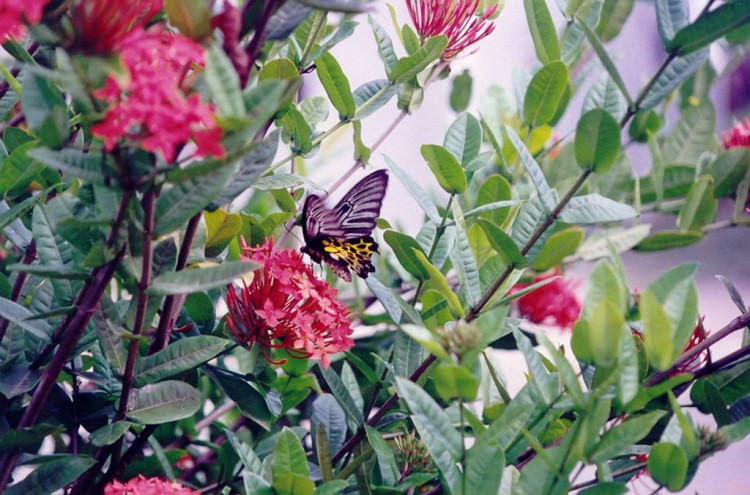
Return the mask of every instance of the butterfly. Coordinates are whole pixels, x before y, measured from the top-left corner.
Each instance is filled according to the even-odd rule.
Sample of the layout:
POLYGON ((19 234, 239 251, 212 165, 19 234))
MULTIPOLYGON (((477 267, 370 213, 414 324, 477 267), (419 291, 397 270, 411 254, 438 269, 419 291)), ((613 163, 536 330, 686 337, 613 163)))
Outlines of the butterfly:
POLYGON ((371 262, 371 255, 377 251, 378 245, 371 236, 376 219, 379 215, 388 182, 388 176, 386 170, 379 170, 370 174, 353 186, 333 208, 328 207, 320 196, 309 194, 304 203, 301 222, 305 244, 300 250, 317 263, 325 261, 340 278, 348 282, 352 279, 350 269, 363 279, 376 270, 371 262))

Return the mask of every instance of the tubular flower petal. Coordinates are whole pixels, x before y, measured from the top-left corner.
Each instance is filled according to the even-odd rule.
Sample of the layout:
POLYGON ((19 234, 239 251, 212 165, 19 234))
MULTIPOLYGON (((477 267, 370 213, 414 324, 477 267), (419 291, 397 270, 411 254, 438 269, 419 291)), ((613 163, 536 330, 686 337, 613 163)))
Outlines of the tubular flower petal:
POLYGON ((336 299, 338 291, 324 281, 317 278, 296 250, 274 250, 272 241, 268 239, 263 246, 252 248, 243 246, 243 259, 262 265, 260 269, 254 270, 251 283, 243 282, 242 288, 229 287, 227 297, 228 314, 226 319, 227 325, 237 340, 247 345, 258 344, 269 362, 276 364, 268 355, 268 349, 283 348, 294 358, 310 358, 319 359, 325 368, 330 365, 330 355, 349 349, 354 343, 350 336, 352 332, 348 308, 336 299))
POLYGON ((44 7, 50 0, 0 0, 0 43, 10 39, 17 39, 23 36, 25 29, 24 24, 32 25, 39 23, 42 18, 44 7))
POLYGON ((488 9, 480 16, 475 16, 480 0, 406 0, 408 11, 417 32, 422 40, 433 36, 444 35, 448 37, 448 44, 441 58, 447 60, 453 59, 464 50, 490 34, 494 29, 494 25, 489 19, 495 12, 500 4, 497 4, 488 9))
POLYGON ((723 144, 726 149, 730 149, 736 147, 750 147, 750 122, 746 116, 743 122, 738 123, 734 126, 722 134, 722 138, 723 144))
POLYGON ((115 480, 108 484, 104 490, 104 495, 197 495, 200 493, 186 487, 177 482, 172 482, 155 477, 151 478, 146 478, 141 474, 125 483, 115 480))
POLYGON ((109 0, 78 0, 72 9, 71 20, 76 36, 72 49, 87 53, 106 54, 121 50, 128 34, 136 28, 142 28, 146 22, 162 9, 164 0, 141 0, 119 1, 113 2, 109 0))
POLYGON ((188 75, 192 67, 204 65, 204 51, 202 47, 186 37, 168 32, 158 27, 145 31, 137 27, 123 38, 121 56, 123 64, 128 70, 130 77, 122 82, 111 75, 102 89, 93 94, 110 105, 104 119, 92 127, 92 133, 103 139, 105 151, 111 151, 120 139, 127 139, 148 151, 160 154, 166 162, 172 162, 181 146, 192 139, 197 148, 196 157, 213 156, 221 158, 225 153, 220 141, 222 132, 216 123, 214 107, 203 102, 198 94, 186 94, 191 90, 188 75))
MULTIPOLYGON (((559 276, 562 272, 557 268, 549 273, 538 276, 533 279, 533 284, 554 277, 558 278, 517 299, 516 304, 519 312, 531 322, 539 324, 550 324, 565 328, 571 329, 573 325, 580 315, 581 305, 573 290, 573 285, 559 276)), ((513 290, 520 290, 531 284, 516 284, 513 290)))

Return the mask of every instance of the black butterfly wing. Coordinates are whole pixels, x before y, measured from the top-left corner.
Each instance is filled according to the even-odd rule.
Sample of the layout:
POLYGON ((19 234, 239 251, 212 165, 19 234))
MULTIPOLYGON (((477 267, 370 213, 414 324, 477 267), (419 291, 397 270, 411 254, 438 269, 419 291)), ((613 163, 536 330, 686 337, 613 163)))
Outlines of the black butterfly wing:
POLYGON ((325 260, 338 276, 347 281, 351 281, 350 268, 362 278, 375 271, 370 259, 377 250, 378 246, 371 236, 376 219, 379 215, 388 180, 387 172, 380 170, 369 175, 353 186, 333 208, 328 208, 319 196, 311 195, 306 199, 303 209, 303 233, 306 244, 302 249, 314 261, 320 263, 325 260))

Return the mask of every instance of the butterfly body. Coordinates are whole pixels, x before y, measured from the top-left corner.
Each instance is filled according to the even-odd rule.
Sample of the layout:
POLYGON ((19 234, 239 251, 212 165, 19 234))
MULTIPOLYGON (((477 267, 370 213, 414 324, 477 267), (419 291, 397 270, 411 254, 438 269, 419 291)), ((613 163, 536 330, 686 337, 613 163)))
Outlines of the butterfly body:
POLYGON ((353 186, 333 208, 328 207, 320 196, 310 194, 306 199, 303 207, 302 222, 303 234, 306 245, 300 250, 304 253, 308 254, 313 261, 319 263, 326 262, 340 278, 351 282, 351 270, 364 279, 375 270, 370 257, 378 250, 378 245, 371 236, 376 219, 379 215, 389 176, 383 169, 369 175, 353 186))

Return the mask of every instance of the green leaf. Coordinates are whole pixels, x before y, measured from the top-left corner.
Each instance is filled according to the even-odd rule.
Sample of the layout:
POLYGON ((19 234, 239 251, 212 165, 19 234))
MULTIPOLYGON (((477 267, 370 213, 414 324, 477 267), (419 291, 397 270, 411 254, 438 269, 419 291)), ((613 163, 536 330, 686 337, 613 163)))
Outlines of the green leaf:
POLYGON ((455 248, 450 254, 452 263, 455 269, 462 290, 462 294, 468 305, 473 306, 478 303, 481 298, 481 283, 477 263, 468 236, 468 231, 462 211, 458 201, 454 201, 452 206, 453 216, 456 223, 455 248))
POLYGON ((656 251, 688 246, 696 243, 703 239, 704 235, 699 232, 662 231, 661 231, 651 235, 638 244, 635 249, 637 251, 656 251))
POLYGON ((665 141, 661 149, 662 157, 665 163, 686 163, 695 164, 706 150, 712 148, 714 141, 714 130, 716 123, 715 110, 709 101, 699 106, 686 108, 682 114, 671 134, 665 141))
POLYGON ((584 20, 578 19, 577 25, 580 26, 593 48, 602 64, 612 80, 620 91, 629 106, 633 104, 632 98, 630 96, 623 80, 620 74, 598 36, 592 27, 587 24, 584 20))
POLYGON ((465 368, 458 365, 447 363, 441 363, 432 372, 432 377, 435 384, 436 390, 442 399, 448 401, 455 399, 465 402, 470 402, 476 400, 479 387, 479 380, 475 377, 465 368))
POLYGON ((237 171, 239 165, 235 162, 221 163, 216 169, 201 176, 174 183, 171 188, 161 193, 157 199, 155 208, 156 224, 154 236, 159 237, 178 229, 184 225, 192 217, 208 206, 215 197, 219 195, 237 171))
POLYGON ((410 81, 431 64, 440 58, 448 44, 448 39, 444 34, 427 39, 419 49, 413 54, 398 60, 388 76, 389 81, 396 83, 402 83, 410 81))
POLYGON ((335 58, 330 53, 326 53, 317 58, 315 62, 318 76, 325 91, 334 107, 339 113, 341 119, 347 119, 353 117, 355 113, 355 103, 349 82, 335 58))
POLYGON ((464 70, 461 74, 455 76, 453 79, 449 101, 452 110, 457 113, 464 112, 468 107, 471 100, 472 92, 473 80, 468 70, 464 70))
POLYGON ((735 194, 739 183, 743 179, 750 169, 750 150, 745 147, 737 147, 728 150, 717 158, 710 166, 708 171, 714 179, 715 183, 715 194, 717 198, 731 196, 735 194))
POLYGON ((347 427, 346 416, 344 411, 332 394, 322 394, 315 399, 312 406, 312 429, 313 445, 319 446, 320 440, 317 435, 319 428, 322 428, 327 439, 328 443, 328 455, 339 450, 346 439, 347 427))
POLYGON ((236 402, 241 413, 257 423, 266 430, 270 430, 270 421, 274 420, 280 411, 278 404, 274 404, 273 400, 267 396, 260 386, 237 375, 212 366, 208 365, 201 369, 214 381, 229 398, 236 402))
POLYGON ((467 188, 467 181, 466 176, 456 156, 447 149, 438 145, 422 145, 421 150, 422 155, 443 189, 450 194, 460 194, 467 188))
POLYGON ((67 148, 60 150, 56 150, 40 147, 28 151, 27 155, 36 160, 53 169, 62 171, 71 176, 98 183, 104 183, 105 178, 115 178, 116 174, 112 167, 111 157, 108 155, 85 153, 77 149, 67 148))
POLYGON ((555 195, 548 184, 541 168, 533 157, 524 143, 510 126, 506 126, 505 129, 511 142, 518 152, 527 172, 537 191, 538 197, 542 204, 546 213, 550 213, 555 209, 557 202, 555 195))
POLYGON ((499 489, 503 475, 503 471, 505 467, 505 455, 499 445, 483 441, 479 439, 468 452, 465 465, 465 489, 463 493, 468 494, 500 494, 499 489))
POLYGON ((378 55, 384 64, 386 73, 388 75, 398 62, 398 58, 394 51, 392 41, 390 37, 383 27, 378 23, 372 15, 368 15, 368 21, 373 31, 378 49, 378 55))
POLYGON ((426 215, 436 224, 441 223, 441 217, 435 204, 429 196, 419 184, 413 179, 400 167, 387 156, 383 156, 389 169, 390 169, 409 193, 417 202, 426 215))
POLYGON ((493 223, 486 219, 480 218, 478 223, 485 233, 490 244, 495 251, 502 256, 507 263, 517 268, 522 268, 525 263, 523 256, 520 249, 509 235, 493 223))
POLYGON ((594 109, 585 113, 578 122, 576 130, 575 149, 576 162, 585 170, 592 170, 598 173, 605 173, 613 166, 620 152, 621 146, 619 125, 613 116, 608 112, 602 109, 594 109))
POLYGON ((464 113, 457 118, 451 125, 445 135, 443 146, 453 154, 458 160, 463 168, 466 168, 479 154, 482 141, 482 130, 481 125, 477 119, 472 115, 468 113, 464 113))
POLYGON ((293 474, 305 476, 309 476, 309 470, 304 449, 298 437, 291 429, 284 427, 281 432, 277 437, 273 451, 273 459, 271 463, 271 470, 274 480, 274 488, 276 489, 276 480, 277 476, 287 474, 293 474))
MULTIPOLYGON (((511 186, 507 179, 498 174, 493 174, 486 178, 480 188, 477 197, 477 207, 501 201, 507 201, 512 199, 512 193, 511 186)), ((511 207, 507 207, 484 213, 480 215, 498 226, 502 225, 510 212, 511 207)))
POLYGON ((641 318, 643 323, 644 345, 648 359, 655 368, 662 370, 667 369, 672 364, 675 351, 673 337, 675 330, 664 309, 652 291, 645 289, 641 295, 639 304, 641 318))
POLYGON ((631 206, 611 200, 596 193, 586 195, 573 197, 560 214, 560 219, 566 223, 577 224, 586 224, 612 222, 633 218, 638 214, 631 206))
POLYGON ((211 100, 216 106, 217 112, 220 119, 228 119, 240 121, 247 119, 246 109, 241 92, 239 77, 231 61, 217 42, 210 44, 206 54, 206 60, 205 79, 211 100))
POLYGON ((667 46, 673 39, 678 31, 687 26, 689 22, 688 3, 681 0, 655 0, 657 23, 658 30, 663 43, 667 46))
POLYGON ((555 26, 545 1, 543 0, 524 0, 524 5, 527 21, 533 42, 537 57, 542 64, 546 64, 560 59, 560 49, 555 26))
POLYGON ((91 433, 90 440, 93 445, 97 447, 102 447, 107 445, 111 445, 114 443, 126 433, 133 424, 127 421, 116 421, 116 422, 108 424, 91 433))
POLYGON ((204 212, 203 216, 206 223, 207 233, 206 243, 205 247, 206 251, 206 256, 211 257, 218 256, 227 247, 230 242, 240 231, 242 227, 242 220, 239 214, 231 214, 222 209, 218 209, 212 212, 204 212))
POLYGON ((750 10, 742 0, 723 4, 712 11, 704 13, 698 17, 695 22, 679 30, 674 37, 666 46, 667 52, 682 55, 690 53, 707 45, 734 29, 750 21, 750 10))
POLYGON ((392 97, 399 93, 399 86, 392 84, 386 79, 380 79, 365 83, 359 87, 353 92, 353 96, 357 110, 352 120, 357 121, 366 118, 374 113, 390 101, 392 97))
POLYGON ((181 381, 169 380, 153 384, 149 384, 134 390, 128 401, 128 417, 145 424, 162 424, 190 417, 196 413, 202 405, 201 393, 190 385, 181 381))
POLYGON ((605 367, 614 363, 619 353, 620 341, 624 334, 625 322, 623 315, 614 303, 608 300, 606 300, 593 307, 586 321, 589 327, 589 337, 595 365, 605 367))
POLYGON ((345 385, 335 370, 319 365, 319 369, 332 394, 335 396, 339 404, 345 412, 353 431, 364 423, 363 413, 358 407, 345 385))
POLYGON ((96 463, 94 459, 86 456, 62 455, 53 460, 42 464, 21 481, 10 487, 5 491, 6 495, 41 495, 53 493, 71 483, 96 463))
POLYGON ((686 482, 688 466, 688 459, 684 450, 676 444, 661 442, 652 446, 649 453, 647 466, 649 474, 658 483, 664 485, 671 491, 677 491, 683 488, 686 482))
POLYGON ((622 97, 621 91, 611 78, 609 74, 604 74, 598 78, 585 97, 582 110, 584 113, 597 108, 604 109, 614 117, 618 121, 625 115, 626 107, 622 97))
POLYGON ((337 479, 335 479, 330 481, 323 483, 315 488, 314 495, 336 495, 344 491, 349 485, 348 481, 337 479))
POLYGON ((141 357, 136 361, 135 382, 136 386, 157 382, 163 379, 195 368, 205 363, 217 355, 226 348, 229 343, 227 339, 205 335, 199 336, 182 338, 172 343, 163 350, 148 356, 141 357))
POLYGON ((281 124, 285 132, 289 134, 291 138, 291 148, 294 153, 299 154, 309 153, 314 148, 311 138, 312 129, 301 112, 291 107, 277 123, 281 124))
POLYGON ((111 369, 121 375, 125 372, 127 356, 127 344, 123 337, 127 331, 123 324, 115 306, 108 296, 103 296, 94 313, 91 320, 98 336, 99 343, 111 369))
POLYGON ((8 299, 0 298, 0 317, 7 319, 11 323, 19 326, 44 342, 48 342, 52 330, 48 323, 42 320, 37 320, 31 319, 34 315, 26 308, 8 299))
POLYGON ((588 458, 591 463, 600 463, 605 462, 616 456, 620 455, 632 445, 636 444, 647 435, 664 415, 664 411, 652 411, 644 414, 628 416, 626 420, 604 433, 600 442, 598 442, 588 458))
POLYGON ((529 85, 524 99, 523 112, 524 123, 532 127, 538 127, 551 122, 556 114, 568 85, 568 71, 565 63, 554 61, 543 66, 533 77, 529 85))
POLYGON ((242 262, 223 262, 225 263, 204 268, 189 269, 176 272, 167 272, 156 277, 147 293, 158 295, 185 294, 202 291, 212 288, 224 286, 239 278, 254 269, 256 265, 252 263, 242 262))
POLYGON ((225 205, 233 200, 240 194, 253 185, 260 176, 262 172, 270 166, 277 151, 279 139, 279 132, 275 130, 267 135, 264 140, 254 145, 242 158, 237 171, 230 181, 218 196, 212 199, 210 207, 215 209, 225 205))
POLYGON ((365 430, 367 438, 376 455, 380 476, 384 485, 389 486, 394 486, 401 476, 393 450, 388 445, 377 430, 365 424, 365 430))
POLYGON ((429 276, 429 271, 423 265, 415 253, 417 251, 423 251, 418 242, 413 238, 405 234, 393 230, 389 230, 384 233, 383 238, 393 251, 400 264, 404 267, 409 274, 421 281, 427 280, 429 276))
POLYGON ((68 110, 63 95, 51 81, 44 76, 48 73, 35 68, 30 68, 31 73, 24 78, 21 99, 24 117, 28 124, 42 143, 51 148, 59 148, 65 145, 68 134, 68 110))
POLYGON ((583 390, 577 374, 567 357, 563 354, 562 350, 558 349, 547 337, 542 334, 538 336, 540 341, 547 350, 565 387, 578 410, 583 410, 585 407, 585 399, 583 390))
POLYGON ((422 265, 429 272, 429 277, 424 285, 425 289, 434 289, 444 296, 448 304, 449 309, 454 316, 463 317, 464 313, 460 302, 456 294, 448 283, 446 278, 427 258, 421 250, 412 249, 412 251, 422 265))
POLYGON ((712 222, 716 213, 718 206, 718 201, 715 196, 714 192, 713 177, 709 175, 703 175, 695 180, 688 193, 684 204, 680 210, 677 220, 677 225, 681 232, 701 232, 704 227, 712 222))
POLYGON ((517 346, 523 355, 529 370, 531 377, 530 381, 534 389, 535 393, 544 405, 551 407, 555 400, 555 396, 558 392, 559 386, 557 376, 550 374, 544 365, 540 356, 534 349, 530 339, 516 328, 513 331, 513 336, 517 346))
MULTIPOLYGON (((629 492, 627 485, 619 482, 601 482, 593 486, 579 492, 579 495, 623 495, 629 492)), ((618 3, 620 0, 616 0, 618 3)))
POLYGON ((35 387, 41 378, 43 373, 41 370, 32 369, 25 365, 6 365, 0 368, 0 392, 7 400, 30 391, 35 387))
POLYGON ((604 43, 608 42, 614 39, 620 32, 631 13, 635 4, 635 0, 605 0, 602 9, 601 18, 596 31, 604 43))
POLYGON ((549 236, 538 256, 531 265, 531 268, 539 272, 543 272, 562 262, 565 258, 574 254, 584 238, 584 230, 575 226, 570 228, 557 232, 549 236))
POLYGON ((400 396, 406 403, 412 414, 411 419, 433 460, 445 479, 449 488, 453 490, 459 487, 462 476, 456 464, 462 455, 462 438, 454 428, 447 414, 421 387, 403 378, 396 377, 396 388, 400 396))
POLYGON ((653 108, 663 101, 667 96, 683 82, 689 78, 706 60, 709 54, 708 47, 700 50, 693 52, 683 57, 678 57, 672 60, 657 78, 655 82, 644 96, 641 102, 640 109, 648 109, 653 108))
POLYGON ((256 495, 276 495, 270 483, 261 477, 259 474, 245 471, 242 471, 243 483, 246 493, 256 495))

